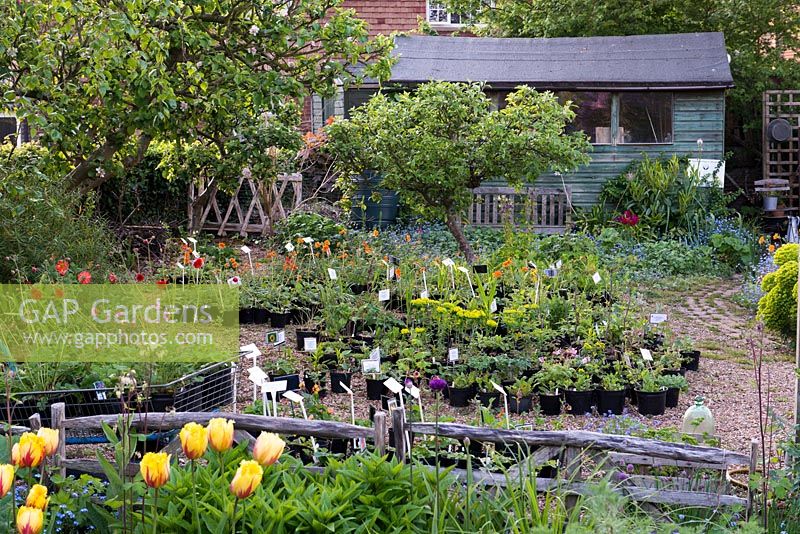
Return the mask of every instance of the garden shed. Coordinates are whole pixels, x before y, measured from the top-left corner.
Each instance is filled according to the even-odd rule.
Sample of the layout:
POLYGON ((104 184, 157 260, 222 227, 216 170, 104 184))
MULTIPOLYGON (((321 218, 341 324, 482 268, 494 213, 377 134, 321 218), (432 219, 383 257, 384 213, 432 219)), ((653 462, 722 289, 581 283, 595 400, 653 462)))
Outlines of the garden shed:
MULTIPOLYGON (((723 33, 691 33, 683 34, 544 39, 407 36, 397 37, 394 53, 396 59, 389 86, 410 87, 432 80, 460 82, 486 82, 487 92, 499 108, 504 105, 506 95, 519 85, 530 85, 539 90, 553 91, 560 99, 573 101, 577 118, 570 127, 584 131, 593 145, 592 162, 569 176, 544 175, 536 182, 537 188, 570 189, 574 206, 590 206, 595 202, 604 182, 620 173, 633 161, 643 155, 684 155, 705 160, 721 160, 724 150, 725 90, 733 86, 723 33)), ((377 84, 367 83, 343 92, 335 99, 318 101, 318 125, 332 114, 347 116, 348 110, 363 103, 378 89, 377 84)))

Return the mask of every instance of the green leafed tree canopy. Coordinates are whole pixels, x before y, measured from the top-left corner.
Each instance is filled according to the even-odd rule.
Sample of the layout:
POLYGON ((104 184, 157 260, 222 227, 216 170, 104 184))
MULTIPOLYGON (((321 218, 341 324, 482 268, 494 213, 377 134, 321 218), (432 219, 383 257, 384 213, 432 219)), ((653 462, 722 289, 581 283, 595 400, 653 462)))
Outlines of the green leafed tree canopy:
MULTIPOLYGON (((69 170, 64 177, 67 187, 84 192, 100 186, 113 172, 121 172, 139 163, 153 140, 208 144, 215 147, 223 159, 230 148, 247 144, 246 130, 254 131, 253 124, 276 115, 276 120, 299 122, 299 111, 287 112, 287 106, 313 91, 328 95, 339 81, 347 83, 355 71, 380 78, 388 74, 389 37, 369 39, 366 24, 351 10, 340 9, 343 0, 1 0, 0 5, 0 109, 11 110, 26 120, 39 140, 67 163, 69 170)), ((287 139, 282 133, 272 140, 277 146, 287 139)))
POLYGON ((418 213, 426 218, 444 220, 468 261, 474 261, 474 254, 463 232, 462 216, 471 202, 472 190, 487 180, 504 178, 513 187, 531 181, 546 170, 569 171, 587 161, 588 142, 582 133, 565 134, 565 126, 574 118, 569 103, 561 105, 552 93, 540 93, 522 86, 508 96, 506 108, 495 110, 480 85, 430 81, 411 92, 378 94, 362 106, 351 111, 351 119, 334 122, 327 127, 328 149, 335 157, 340 174, 339 186, 346 191, 351 191, 355 184, 353 176, 368 170, 379 172, 383 177, 382 187, 399 192, 418 213))
POLYGON ((566 37, 704 32, 724 32, 731 60, 731 68, 736 86, 730 93, 730 108, 739 123, 754 136, 749 141, 750 148, 760 147, 761 93, 780 84, 788 88, 796 88, 800 83, 800 61, 783 57, 786 51, 800 51, 800 6, 796 0, 548 0, 450 0, 447 6, 455 12, 474 13, 474 31, 481 35, 512 37, 566 37))

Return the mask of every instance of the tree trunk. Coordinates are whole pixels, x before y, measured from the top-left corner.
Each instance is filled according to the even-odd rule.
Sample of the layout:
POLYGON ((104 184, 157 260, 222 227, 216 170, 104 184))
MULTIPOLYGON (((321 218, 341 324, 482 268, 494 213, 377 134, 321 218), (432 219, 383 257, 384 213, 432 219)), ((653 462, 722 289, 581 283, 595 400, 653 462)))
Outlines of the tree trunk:
POLYGON ((464 255, 468 264, 472 265, 475 260, 475 256, 471 246, 464 233, 461 217, 458 213, 448 210, 446 218, 446 224, 451 233, 454 237, 460 249, 464 255))

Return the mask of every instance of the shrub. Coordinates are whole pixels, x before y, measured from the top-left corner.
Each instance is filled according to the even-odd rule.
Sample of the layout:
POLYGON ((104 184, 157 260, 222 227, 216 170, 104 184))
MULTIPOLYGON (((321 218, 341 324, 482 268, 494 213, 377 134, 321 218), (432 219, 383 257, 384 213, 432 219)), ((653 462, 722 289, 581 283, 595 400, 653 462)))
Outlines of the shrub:
POLYGON ((787 336, 794 336, 796 317, 798 264, 797 260, 798 244, 788 244, 779 248, 774 257, 775 264, 779 266, 778 270, 764 276, 761 286, 765 294, 758 303, 758 317, 763 320, 766 327, 787 336))
POLYGON ((317 241, 334 241, 339 238, 344 227, 340 224, 327 217, 319 214, 308 212, 295 212, 279 224, 277 230, 278 239, 280 243, 292 242, 299 237, 310 237, 317 241))

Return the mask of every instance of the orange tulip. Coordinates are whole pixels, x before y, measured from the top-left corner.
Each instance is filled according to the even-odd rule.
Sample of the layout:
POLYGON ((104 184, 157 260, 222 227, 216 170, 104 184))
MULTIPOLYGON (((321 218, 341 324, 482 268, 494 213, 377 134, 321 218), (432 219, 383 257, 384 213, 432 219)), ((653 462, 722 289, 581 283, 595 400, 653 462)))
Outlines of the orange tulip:
POLYGON ((38 484, 34 484, 29 491, 26 501, 26 506, 39 509, 44 511, 48 503, 48 491, 45 486, 38 484))
POLYGON ((41 509, 26 506, 22 506, 17 510, 16 525, 18 534, 40 534, 43 529, 43 523, 44 515, 41 509))
POLYGON ((205 454, 208 444, 208 432, 206 428, 194 422, 190 422, 183 427, 179 434, 183 451, 186 456, 189 460, 195 460, 200 458, 205 454))
POLYGON ((37 436, 43 439, 44 445, 45 455, 49 457, 54 455, 57 452, 59 443, 59 430, 43 427, 37 431, 37 436))
POLYGON ((34 468, 40 465, 45 455, 45 444, 43 439, 35 434, 27 432, 22 434, 18 443, 14 444, 12 451, 12 463, 18 467, 27 468, 34 468))
POLYGON ((154 453, 150 452, 145 454, 140 463, 140 471, 145 482, 149 487, 156 488, 160 488, 168 481, 170 474, 170 456, 165 453, 154 453))
POLYGON ((261 432, 254 446, 253 453, 253 457, 261 466, 269 466, 275 463, 280 457, 285 447, 285 443, 278 435, 273 433, 261 432))
POLYGON ((13 466, 9 464, 2 464, 0 467, 0 498, 4 497, 10 490, 14 484, 15 472, 13 466))
POLYGON ((227 420, 223 418, 212 418, 209 422, 207 427, 209 443, 212 449, 217 452, 222 452, 231 448, 233 443, 234 423, 232 420, 227 420))
POLYGON ((230 485, 230 491, 239 499, 244 499, 250 496, 260 484, 263 476, 263 469, 256 461, 250 460, 243 460, 240 465, 230 485))

